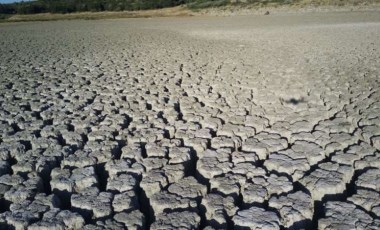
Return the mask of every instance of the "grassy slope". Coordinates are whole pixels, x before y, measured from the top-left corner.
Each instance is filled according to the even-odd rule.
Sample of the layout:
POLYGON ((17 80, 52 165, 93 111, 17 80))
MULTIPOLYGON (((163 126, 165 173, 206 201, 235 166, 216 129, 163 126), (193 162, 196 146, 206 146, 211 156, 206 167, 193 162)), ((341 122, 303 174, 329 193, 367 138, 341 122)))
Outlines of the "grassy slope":
POLYGON ((230 4, 228 0, 217 0, 209 1, 199 0, 199 2, 192 3, 187 6, 180 6, 176 7, 152 10, 134 11, 110 12, 87 12, 63 14, 50 14, 50 13, 26 15, 0 15, 0 22, 11 22, 34 21, 70 20, 79 19, 91 20, 98 19, 129 18, 163 17, 184 16, 189 16, 196 15, 198 11, 202 11, 202 9, 209 8, 228 7, 229 10, 234 10, 234 7, 240 8, 251 7, 257 8, 264 7, 275 7, 284 5, 292 7, 326 6, 339 6, 348 5, 352 6, 359 5, 369 5, 373 4, 380 5, 380 0, 250 0, 254 3, 238 3, 230 4))
POLYGON ((340 6, 349 5, 353 6, 358 5, 369 4, 380 3, 380 0, 243 0, 245 1, 239 0, 235 0, 236 3, 230 3, 230 0, 198 0, 194 2, 187 5, 189 9, 197 10, 211 7, 230 6, 245 7, 243 6, 255 7, 272 6, 274 7, 283 5, 304 7, 305 6, 340 6))
POLYGON ((372 4, 376 4, 380 3, 380 0, 299 0, 299 4, 302 5, 333 5, 338 6, 349 5, 353 5, 372 4))
POLYGON ((65 20, 71 20, 80 19, 89 20, 104 19, 127 18, 139 18, 158 17, 191 16, 192 12, 185 7, 181 6, 177 7, 168 8, 153 10, 131 11, 126 11, 112 12, 108 11, 102 12, 82 12, 78 13, 58 14, 44 13, 40 14, 20 15, 22 14, 13 15, 6 19, 1 22, 12 22, 35 21, 42 21, 65 20))

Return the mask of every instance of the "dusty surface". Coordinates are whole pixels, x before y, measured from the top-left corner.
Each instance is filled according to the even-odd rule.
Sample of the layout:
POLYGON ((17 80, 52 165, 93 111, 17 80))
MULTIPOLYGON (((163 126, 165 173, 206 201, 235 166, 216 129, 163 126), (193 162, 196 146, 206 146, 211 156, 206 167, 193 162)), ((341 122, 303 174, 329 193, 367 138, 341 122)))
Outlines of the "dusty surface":
POLYGON ((351 0, 339 1, 341 0, 327 0, 322 3, 323 0, 316 0, 315 3, 310 3, 314 0, 302 0, 299 2, 293 1, 293 4, 286 4, 282 5, 276 3, 264 5, 260 4, 244 5, 231 5, 214 8, 207 8, 199 10, 195 10, 193 14, 196 15, 230 16, 257 15, 273 14, 277 15, 281 14, 308 13, 320 13, 339 12, 362 11, 360 12, 379 11, 380 9, 380 1, 378 0, 362 1, 364 0, 352 0, 352 2, 348 2, 351 0))
POLYGON ((214 228, 289 229, 379 229, 380 225, 380 61, 380 14, 376 12, 352 12, 216 18, 209 17, 30 23, 0 25, 0 227, 22 229, 180 229, 214 228))

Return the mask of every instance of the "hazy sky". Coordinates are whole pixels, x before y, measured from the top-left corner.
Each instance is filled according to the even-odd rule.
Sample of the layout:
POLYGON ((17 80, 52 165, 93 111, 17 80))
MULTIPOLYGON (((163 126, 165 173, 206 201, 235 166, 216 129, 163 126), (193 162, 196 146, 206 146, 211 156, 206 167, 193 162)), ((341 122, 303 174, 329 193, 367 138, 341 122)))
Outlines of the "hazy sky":
POLYGON ((16 2, 20 2, 23 0, 0 0, 0 3, 11 3, 16 2))

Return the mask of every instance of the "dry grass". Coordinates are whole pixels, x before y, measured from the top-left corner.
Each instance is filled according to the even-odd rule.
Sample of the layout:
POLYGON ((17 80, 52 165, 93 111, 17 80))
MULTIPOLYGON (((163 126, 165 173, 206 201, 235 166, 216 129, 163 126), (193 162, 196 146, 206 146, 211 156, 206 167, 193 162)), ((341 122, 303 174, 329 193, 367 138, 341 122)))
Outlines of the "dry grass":
POLYGON ((373 10, 380 11, 380 0, 250 0, 246 3, 241 3, 241 0, 240 3, 230 4, 215 8, 196 9, 194 14, 198 15, 229 16, 232 15, 261 15, 269 11, 271 12, 269 13, 304 12, 325 11, 323 12, 348 11, 357 10, 362 11, 373 10))
POLYGON ((177 7, 168 8, 152 10, 134 11, 106 12, 83 12, 79 13, 57 14, 45 13, 39 14, 17 15, 13 15, 6 19, 2 20, 2 22, 14 22, 37 21, 42 21, 65 20, 74 20, 79 19, 90 20, 103 19, 126 18, 138 18, 161 17, 170 17, 193 16, 192 11, 182 6, 177 7))
POLYGON ((15 22, 38 21, 69 20, 75 20, 79 19, 86 20, 106 19, 125 18, 138 18, 161 17, 175 17, 201 15, 224 15, 225 11, 238 13, 242 10, 258 10, 269 7, 276 8, 280 6, 290 7, 291 9, 309 7, 330 6, 334 7, 347 6, 372 6, 380 7, 380 0, 298 0, 288 1, 284 4, 283 0, 263 4, 261 1, 253 3, 227 5, 215 8, 197 9, 191 9, 185 6, 180 6, 161 9, 137 11, 105 12, 87 12, 63 14, 53 14, 49 13, 22 15, 15 15, 0 18, 0 22, 15 22))
POLYGON ((302 6, 319 6, 330 5, 334 6, 357 5, 362 5, 379 4, 380 2, 380 0, 299 0, 297 4, 301 5, 302 6))

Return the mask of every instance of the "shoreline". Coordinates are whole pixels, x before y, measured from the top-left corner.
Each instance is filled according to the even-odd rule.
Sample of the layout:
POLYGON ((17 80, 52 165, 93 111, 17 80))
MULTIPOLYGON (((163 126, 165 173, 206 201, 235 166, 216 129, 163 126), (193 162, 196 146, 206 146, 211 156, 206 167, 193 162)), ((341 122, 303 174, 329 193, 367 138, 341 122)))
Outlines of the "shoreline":
POLYGON ((380 3, 376 4, 358 5, 345 5, 341 6, 333 5, 287 5, 263 6, 264 7, 256 6, 250 6, 246 7, 236 6, 230 6, 223 8, 217 8, 204 9, 201 11, 196 13, 197 15, 222 16, 234 16, 257 15, 265 15, 268 11, 269 14, 274 13, 278 14, 301 13, 326 12, 334 12, 369 11, 380 11, 380 3))
POLYGON ((86 12, 62 14, 53 14, 49 13, 20 15, 13 15, 6 19, 0 20, 0 23, 27 22, 40 21, 80 20, 94 20, 111 19, 134 18, 148 18, 171 17, 182 17, 205 16, 241 16, 254 15, 277 14, 295 14, 302 13, 325 12, 330 12, 375 11, 380 11, 380 3, 376 4, 352 5, 336 6, 338 5, 321 5, 317 6, 311 5, 281 5, 265 6, 249 5, 241 6, 237 5, 226 6, 214 8, 208 8, 194 11, 184 6, 180 6, 160 9, 139 11, 124 11, 116 12, 112 11, 96 12, 86 12))

